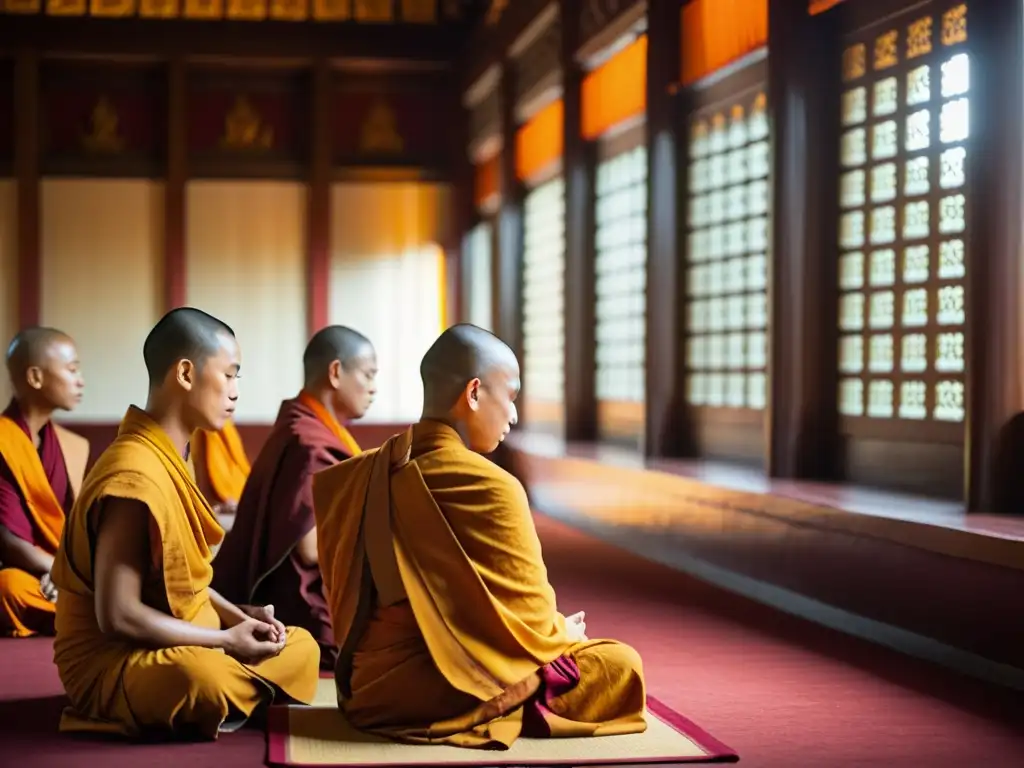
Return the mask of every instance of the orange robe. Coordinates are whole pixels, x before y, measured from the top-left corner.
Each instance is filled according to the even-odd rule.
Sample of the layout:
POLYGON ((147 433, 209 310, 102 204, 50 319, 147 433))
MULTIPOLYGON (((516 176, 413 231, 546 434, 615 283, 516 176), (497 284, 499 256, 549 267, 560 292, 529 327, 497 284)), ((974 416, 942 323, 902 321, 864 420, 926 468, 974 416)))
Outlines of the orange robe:
POLYGON ((213 506, 228 502, 237 503, 240 499, 251 468, 240 436, 234 423, 229 421, 218 433, 199 429, 192 437, 190 446, 197 485, 213 506))
MULTIPOLYGON (((16 403, 12 402, 0 418, 0 522, 10 533, 52 556, 56 553, 68 509, 81 486, 89 453, 89 441, 50 422, 40 431, 41 445, 36 449, 16 403)), ((0 636, 27 637, 37 634, 53 634, 55 604, 42 595, 40 577, 16 567, 4 567, 0 563, 0 636)))
POLYGON ((422 422, 378 448, 314 476, 314 506, 317 519, 319 558, 340 651, 335 673, 340 707, 355 727, 403 741, 505 749, 519 736, 598 736, 644 731, 645 688, 640 657, 631 647, 607 639, 571 643, 543 562, 540 544, 522 485, 487 459, 469 451, 453 429, 435 422, 422 422))
POLYGON ((220 628, 221 624, 210 598, 212 548, 223 538, 223 530, 168 437, 142 410, 130 408, 116 438, 89 473, 69 519, 51 574, 60 591, 56 615, 55 663, 71 703, 61 720, 61 730, 117 733, 132 736, 151 731, 192 733, 209 738, 240 726, 260 703, 272 700, 278 691, 302 703, 312 702, 318 681, 319 648, 307 631, 289 627, 286 646, 278 656, 256 665, 243 664, 217 649, 184 646, 153 650, 102 632, 96 619, 93 566, 98 501, 112 497, 141 501, 149 509, 153 563, 144 580, 143 599, 147 605, 198 626, 220 628))

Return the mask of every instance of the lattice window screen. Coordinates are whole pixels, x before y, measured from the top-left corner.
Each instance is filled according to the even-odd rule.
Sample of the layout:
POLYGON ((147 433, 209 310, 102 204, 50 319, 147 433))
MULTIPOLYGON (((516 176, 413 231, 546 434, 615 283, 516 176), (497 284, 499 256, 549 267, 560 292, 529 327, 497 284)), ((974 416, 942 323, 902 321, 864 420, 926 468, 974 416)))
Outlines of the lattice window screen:
POLYGON ((492 267, 493 253, 492 242, 493 234, 492 225, 485 221, 479 223, 470 233, 468 241, 469 259, 466 291, 468 310, 468 322, 488 330, 492 330, 493 318, 493 304, 492 267))
POLYGON ((765 408, 768 343, 769 155, 768 126, 765 93, 755 90, 708 113, 697 114, 691 124, 687 258, 687 398, 691 405, 757 409, 765 408))
POLYGON ((525 200, 525 235, 523 289, 524 386, 528 402, 564 402, 564 335, 565 212, 563 179, 559 177, 545 183, 530 191, 525 200))
POLYGON ((596 394, 598 400, 642 403, 645 398, 645 339, 647 236, 647 165, 646 148, 641 146, 601 162, 597 168, 596 249, 596 394))
POLYGON ((870 38, 851 40, 843 53, 843 73, 840 205, 840 404, 843 416, 920 421, 962 422, 965 417, 964 374, 965 370, 966 180, 969 128, 969 61, 967 51, 967 4, 960 4, 944 12, 918 14, 873 30, 870 38))

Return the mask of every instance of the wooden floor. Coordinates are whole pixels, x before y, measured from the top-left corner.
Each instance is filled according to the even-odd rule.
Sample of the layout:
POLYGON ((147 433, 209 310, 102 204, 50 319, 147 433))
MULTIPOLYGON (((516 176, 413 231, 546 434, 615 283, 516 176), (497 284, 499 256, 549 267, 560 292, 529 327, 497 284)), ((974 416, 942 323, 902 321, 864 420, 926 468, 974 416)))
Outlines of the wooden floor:
POLYGON ((837 485, 770 480, 754 470, 698 462, 646 461, 635 453, 596 445, 566 445, 548 436, 519 433, 509 438, 510 468, 524 480, 535 508, 599 537, 775 607, 989 679, 1001 679, 1024 689, 1024 613, 1010 608, 1024 591, 1024 519, 965 514, 959 504, 837 485))

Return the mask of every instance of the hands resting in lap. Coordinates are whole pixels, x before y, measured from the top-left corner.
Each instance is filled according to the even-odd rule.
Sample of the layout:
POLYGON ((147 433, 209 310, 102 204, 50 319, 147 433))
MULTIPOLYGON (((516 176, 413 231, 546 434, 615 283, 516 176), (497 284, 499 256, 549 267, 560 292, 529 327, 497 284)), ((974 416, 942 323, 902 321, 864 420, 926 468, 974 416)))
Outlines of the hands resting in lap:
POLYGON ((231 656, 244 664, 256 664, 278 655, 285 646, 286 638, 285 625, 274 617, 274 606, 238 606, 248 617, 226 630, 228 640, 224 649, 231 656))
MULTIPOLYGON (((248 617, 226 630, 229 640, 226 646, 226 652, 243 663, 256 664, 278 655, 284 647, 286 640, 286 630, 283 624, 274 617, 274 609, 272 605, 266 606, 238 606, 248 617)), ((575 643, 588 641, 586 634, 585 612, 581 611, 565 618, 568 638, 575 643)))

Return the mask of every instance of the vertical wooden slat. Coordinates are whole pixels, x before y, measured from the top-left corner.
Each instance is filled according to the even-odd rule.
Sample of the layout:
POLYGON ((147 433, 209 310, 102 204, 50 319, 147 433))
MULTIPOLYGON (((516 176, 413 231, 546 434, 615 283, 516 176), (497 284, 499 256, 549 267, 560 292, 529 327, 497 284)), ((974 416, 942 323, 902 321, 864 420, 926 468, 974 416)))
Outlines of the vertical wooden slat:
POLYGON ((307 199, 307 330, 309 337, 328 324, 329 309, 330 235, 330 206, 332 161, 331 123, 332 72, 329 60, 319 57, 313 64, 310 94, 311 105, 312 143, 307 199))
POLYGON ((463 106, 457 78, 452 78, 449 87, 449 105, 452 142, 450 147, 453 181, 452 198, 454 211, 452 231, 449 236, 449 244, 447 254, 448 284, 448 325, 467 320, 469 308, 466 304, 467 257, 471 255, 467 248, 469 233, 473 226, 475 217, 474 194, 474 168, 468 154, 470 112, 463 106))
POLYGON ((565 191, 565 323, 565 379, 565 434, 568 441, 588 441, 596 438, 594 275, 594 177, 596 157, 593 146, 583 140, 581 93, 583 73, 575 55, 580 43, 578 19, 582 9, 582 0, 561 0, 561 63, 563 75, 563 101, 564 115, 563 168, 565 191))
POLYGON ((491 262, 490 266, 491 284, 491 328, 493 332, 500 335, 502 305, 500 299, 502 281, 500 267, 501 250, 502 246, 501 237, 501 204, 499 200, 496 211, 488 216, 488 220, 490 224, 490 242, 491 262))
POLYGON ((769 107, 771 116, 772 178, 771 330, 769 442, 769 473, 777 477, 829 477, 835 472, 837 436, 836 400, 837 386, 837 177, 839 140, 840 48, 835 13, 809 17, 802 2, 772 2, 769 6, 769 107))
POLYGON ((674 99, 668 88, 677 80, 680 57, 680 4, 674 0, 648 0, 647 90, 648 232, 646 331, 645 455, 651 456, 671 455, 678 452, 677 414, 681 411, 682 386, 678 378, 680 342, 676 307, 680 298, 678 218, 677 153, 674 99))
POLYGON ((515 136, 517 128, 516 112, 515 67, 507 61, 503 65, 500 86, 501 118, 503 149, 501 155, 501 189, 502 203, 499 216, 500 246, 496 272, 498 290, 494 298, 498 304, 498 324, 495 331, 522 359, 521 306, 521 288, 523 245, 523 189, 515 174, 515 136))
MULTIPOLYGON (((1024 11, 1019 0, 990 0, 969 4, 970 100, 970 139, 967 164, 969 234, 967 276, 967 395, 968 401, 966 503, 969 510, 1022 514, 1014 499, 1019 500, 1020 455, 1011 448, 1022 439, 1009 434, 1008 422, 1024 408, 1021 350, 1022 296, 1024 289, 1021 218, 1024 177, 1024 150, 1019 133, 1024 122, 1022 26, 1024 11), (1001 441, 1008 449, 1005 456, 997 447, 1001 441)), ((1012 427, 1020 430, 1019 418, 1012 427)))
POLYGON ((15 157, 14 166, 17 184, 18 224, 18 280, 19 290, 18 320, 20 328, 38 325, 40 321, 41 289, 40 194, 39 166, 40 150, 40 83, 38 55, 32 51, 20 51, 15 66, 15 157))
POLYGON ((186 187, 188 171, 187 164, 187 74, 185 60, 179 56, 169 62, 167 81, 168 122, 167 127, 167 163, 165 189, 164 234, 164 310, 168 310, 187 304, 187 220, 186 187))

